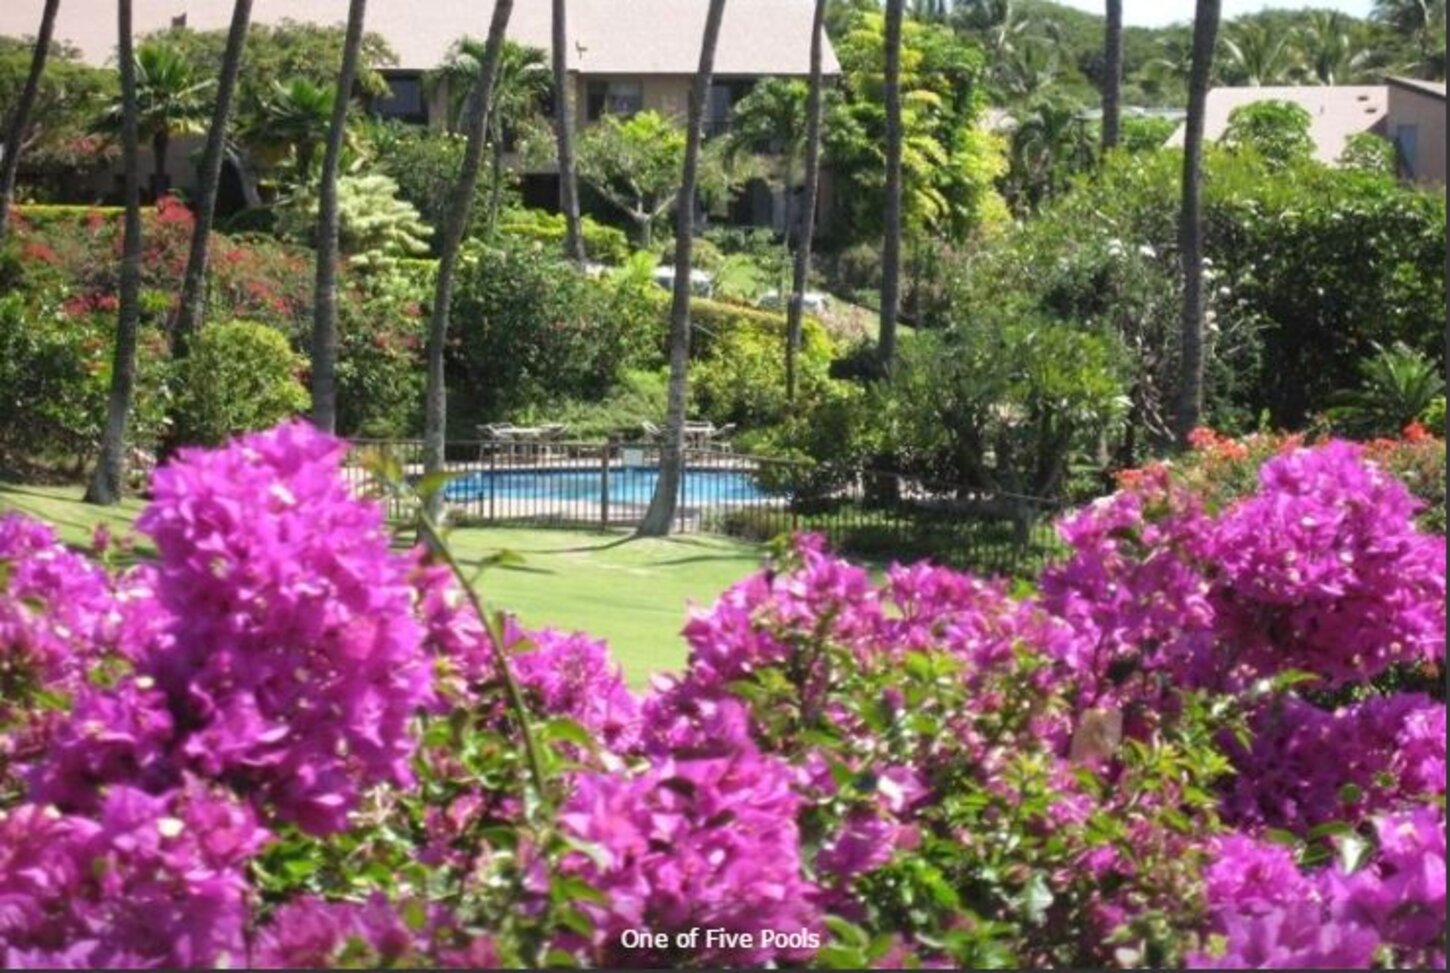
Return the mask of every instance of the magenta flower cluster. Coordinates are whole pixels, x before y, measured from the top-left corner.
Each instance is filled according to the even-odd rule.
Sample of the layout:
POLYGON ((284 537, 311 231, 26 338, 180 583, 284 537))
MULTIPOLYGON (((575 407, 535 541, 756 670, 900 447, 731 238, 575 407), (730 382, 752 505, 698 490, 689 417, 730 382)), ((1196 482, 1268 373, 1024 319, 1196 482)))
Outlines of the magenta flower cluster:
POLYGON ((1445 967, 1446 875, 1446 835, 1444 814, 1426 807, 1408 813, 1379 817, 1372 822, 1379 849, 1368 865, 1349 873, 1337 864, 1307 873, 1300 870, 1286 847, 1236 834, 1216 842, 1217 859, 1207 868, 1206 884, 1215 927, 1227 944, 1223 953, 1202 953, 1191 957, 1192 964, 1206 968, 1364 969, 1386 959, 1393 967, 1445 967))
POLYGON ((590 854, 576 853, 565 866, 606 895, 605 903, 585 907, 596 917, 596 961, 605 966, 660 965, 686 960, 713 965, 758 965, 773 960, 806 958, 810 952, 766 941, 763 933, 806 934, 818 929, 819 917, 812 902, 813 887, 803 879, 796 818, 799 801, 792 788, 793 774, 783 761, 744 750, 729 757, 658 761, 636 774, 586 774, 575 782, 575 792, 561 813, 560 822, 575 838, 593 846, 590 854), (693 949, 679 950, 676 936, 697 928, 727 930, 738 935, 729 943, 702 941, 693 949), (666 948, 621 948, 623 933, 642 929, 667 935, 666 948))
POLYGON ((552 839, 523 795, 516 732, 488 632, 448 573, 416 552, 393 551, 378 507, 351 494, 340 474, 345 444, 294 424, 212 451, 189 451, 156 475, 153 502, 137 524, 158 550, 154 564, 114 574, 61 547, 49 530, 18 517, 0 518, 0 960, 5 967, 480 965, 553 956, 609 966, 806 964, 854 923, 874 962, 924 964, 1012 959, 1028 964, 1152 957, 1143 929, 1172 916, 1176 959, 1203 966, 1443 965, 1445 958, 1445 703, 1394 681, 1444 661, 1444 544, 1415 530, 1410 495, 1347 443, 1290 451, 1264 465, 1258 493, 1213 512, 1160 469, 1061 525, 1071 553, 1030 594, 928 565, 892 567, 881 584, 805 537, 787 561, 740 583, 687 621, 688 665, 636 697, 600 641, 506 624, 501 648, 537 725, 569 741, 553 753, 552 839), (311 841, 337 861, 378 854, 366 878, 319 869, 279 898, 270 854, 311 841), (1245 712, 1249 737, 1206 731, 1188 747, 1174 733, 1203 698, 1215 714, 1245 712), (516 927, 563 915, 567 925, 513 942, 516 927), (518 888, 509 910, 479 904, 505 886, 518 888), (724 932, 684 949, 679 933, 724 932), (1272 682, 1295 671, 1315 678, 1305 686, 1272 682), (626 946, 626 932, 659 935, 626 946))

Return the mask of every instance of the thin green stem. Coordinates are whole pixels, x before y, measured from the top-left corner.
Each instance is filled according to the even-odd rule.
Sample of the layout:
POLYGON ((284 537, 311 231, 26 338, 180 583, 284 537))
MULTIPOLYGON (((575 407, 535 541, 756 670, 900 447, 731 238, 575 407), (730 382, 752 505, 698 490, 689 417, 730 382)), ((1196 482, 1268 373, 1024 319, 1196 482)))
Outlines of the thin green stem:
POLYGON ((420 505, 419 520, 421 532, 427 539, 431 550, 446 563, 463 589, 486 632, 492 654, 504 684, 510 706, 519 725, 533 785, 541 804, 548 805, 548 793, 545 786, 546 776, 537 742, 522 692, 512 672, 499 633, 495 632, 479 596, 468 580, 461 565, 442 537, 436 525, 425 509, 420 505))

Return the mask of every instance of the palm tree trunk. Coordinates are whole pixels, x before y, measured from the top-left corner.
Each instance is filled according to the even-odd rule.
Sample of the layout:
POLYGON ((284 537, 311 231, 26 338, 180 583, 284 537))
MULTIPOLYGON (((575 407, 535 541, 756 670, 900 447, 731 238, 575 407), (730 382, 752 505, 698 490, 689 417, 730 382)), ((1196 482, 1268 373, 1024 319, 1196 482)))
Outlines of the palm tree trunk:
POLYGON ((1120 141, 1121 111, 1121 94, 1123 74, 1123 0, 1106 0, 1106 28, 1102 108, 1103 113, 1101 137, 1104 151, 1116 148, 1120 141))
POLYGON ((184 357, 190 335, 203 321, 205 306, 205 281, 209 256, 209 245, 232 105, 251 14, 252 0, 235 0, 218 86, 215 105, 202 160, 194 227, 178 310, 171 336, 172 359, 184 357))
POLYGON ((489 240, 496 240, 499 222, 502 198, 502 185, 504 177, 504 151, 502 127, 496 124, 494 134, 491 140, 491 180, 487 226, 489 240))
MULTIPOLYGON (((445 348, 449 332, 452 294, 458 257, 471 213, 486 144, 487 123, 508 23, 513 7, 513 0, 496 0, 473 97, 468 106, 466 149, 445 222, 427 343, 427 374, 425 400, 424 465, 428 473, 442 471, 445 462, 446 418, 445 348)), ((441 493, 430 498, 430 512, 436 519, 441 511, 441 493)))
POLYGON ((807 132, 801 230, 794 261, 791 295, 787 311, 787 401, 794 401, 798 383, 797 369, 801 343, 804 297, 808 282, 817 214, 821 164, 821 149, 823 118, 823 64, 824 26, 828 0, 816 0, 810 54, 810 74, 807 104, 807 132))
POLYGON ((35 103, 52 39, 60 0, 46 0, 26 82, 10 123, 3 149, 4 154, 0 164, 0 247, 4 244, 8 228, 9 211, 13 201, 24 135, 35 103))
POLYGON ((154 134, 152 140, 152 147, 154 158, 154 166, 152 192, 155 201, 159 201, 160 197, 169 189, 169 174, 167 164, 167 157, 169 153, 170 133, 164 126, 154 134))
POLYGON ((659 480, 647 512, 638 530, 638 536, 666 536, 674 519, 684 464, 684 427, 686 419, 690 333, 691 271, 699 160, 703 138, 703 119, 712 81, 716 49, 726 0, 710 0, 702 42, 698 71, 694 79, 689 108, 687 141, 682 180, 676 208, 675 272, 671 317, 670 365, 665 436, 662 451, 659 480))
POLYGON ((336 395, 336 367, 338 351, 337 301, 340 223, 337 183, 346 133, 348 109, 357 72, 366 13, 366 0, 350 0, 342 60, 319 184, 319 219, 317 235, 317 258, 314 286, 314 310, 311 346, 311 372, 312 420, 318 428, 331 434, 336 431, 337 406, 336 395))
POLYGON ((560 208, 565 218, 565 252, 568 259, 582 266, 587 258, 582 232, 577 173, 574 151, 574 104, 567 64, 567 0, 553 0, 552 47, 552 66, 555 95, 555 129, 558 159, 560 208))
POLYGON ((122 126, 122 148, 124 171, 125 214, 117 330, 106 420, 98 463, 85 495, 86 503, 110 506, 120 501, 124 488, 124 470, 127 430, 134 392, 137 338, 139 330, 142 247, 137 86, 132 34, 132 0, 118 0, 119 62, 123 109, 122 126))
POLYGON ((903 139, 900 83, 901 65, 901 42, 904 0, 887 0, 885 26, 885 63, 884 94, 886 127, 884 225, 879 347, 879 361, 883 370, 889 369, 895 354, 900 303, 902 230, 902 171, 903 139))
POLYGON ((1203 239, 1201 205, 1202 159, 1205 134, 1205 111, 1221 10, 1221 0, 1197 0, 1185 141, 1181 215, 1179 229, 1184 288, 1181 328, 1181 362, 1175 430, 1180 447, 1187 448, 1189 435, 1200 423, 1203 400, 1204 359, 1204 290, 1203 239))

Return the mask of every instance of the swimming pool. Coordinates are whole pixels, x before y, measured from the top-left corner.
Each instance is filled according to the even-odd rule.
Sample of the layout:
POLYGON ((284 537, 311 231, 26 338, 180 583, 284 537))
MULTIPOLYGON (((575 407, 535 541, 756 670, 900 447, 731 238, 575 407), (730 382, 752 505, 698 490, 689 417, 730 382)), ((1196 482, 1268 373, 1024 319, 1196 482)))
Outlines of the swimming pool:
MULTIPOLYGON (((513 469, 478 471, 450 482, 445 489, 445 498, 452 503, 471 503, 490 500, 507 502, 527 501, 601 504, 604 496, 602 471, 598 469, 513 469)), ((768 500, 771 494, 759 487, 749 472, 741 470, 689 469, 684 474, 682 502, 691 506, 768 500)), ((608 495, 611 504, 648 504, 653 496, 660 475, 657 467, 614 467, 609 470, 608 495)))

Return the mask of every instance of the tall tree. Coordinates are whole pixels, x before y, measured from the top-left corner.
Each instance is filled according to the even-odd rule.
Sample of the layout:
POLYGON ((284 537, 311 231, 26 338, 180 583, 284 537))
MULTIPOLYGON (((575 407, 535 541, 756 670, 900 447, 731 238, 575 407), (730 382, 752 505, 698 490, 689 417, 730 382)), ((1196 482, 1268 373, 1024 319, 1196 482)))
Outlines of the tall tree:
POLYGON ((189 335, 202 324, 205 306, 205 282, 209 257, 209 245, 234 98, 251 15, 252 0, 235 0, 212 117, 202 159, 196 209, 196 217, 180 299, 178 313, 171 336, 173 358, 184 356, 189 335))
MULTIPOLYGON (((441 472, 445 463, 447 397, 445 371, 445 348, 449 333, 452 295, 458 258, 472 209, 487 139, 487 124, 498 67, 514 0, 496 0, 479 70, 477 86, 468 104, 466 130, 467 144, 444 226, 426 349, 427 363, 424 454, 425 472, 441 472)), ((441 494, 432 499, 435 517, 441 494)))
POLYGON ((703 139, 703 121, 713 77, 716 51, 726 0, 710 0, 703 35, 698 69, 693 82, 688 112, 687 144, 676 212, 676 231, 673 293, 670 334, 670 375, 667 396, 666 426, 657 485, 647 512, 638 529, 638 536, 664 536, 668 534, 675 515, 685 459, 684 440, 688 387, 688 369, 691 331, 690 318, 692 256, 699 161, 703 139))
POLYGON ((1123 77, 1123 0, 1106 0, 1106 26, 1102 105, 1103 114, 1101 128, 1102 147, 1106 151, 1118 146, 1120 139, 1121 109, 1121 97, 1123 77))
POLYGON ((803 201, 799 239, 795 255, 791 292, 787 312, 787 339, 786 362, 787 401, 794 401, 798 383, 797 368, 801 342, 804 299, 810 272, 813 240, 817 214, 821 164, 824 105, 823 76, 823 55, 826 13, 829 0, 816 0, 811 40, 809 92, 807 100, 807 123, 803 201))
POLYGON ((1204 296, 1203 234, 1201 204, 1202 159, 1205 134, 1206 105, 1221 14, 1221 0, 1197 0, 1185 141, 1179 234, 1184 288, 1181 324, 1181 361, 1175 429, 1180 446, 1186 448, 1190 434, 1199 424, 1203 405, 1205 301, 1204 296))
POLYGON ((54 32, 54 27, 60 0, 46 0, 26 82, 8 128, 0 162, 0 246, 4 243, 8 227, 9 211, 13 199, 24 135, 36 100, 54 32))
POLYGON ((336 425, 336 366, 338 350, 337 317, 337 274, 340 255, 339 239, 341 219, 337 184, 347 127, 347 116, 357 72, 366 12, 366 0, 350 0, 344 47, 319 185, 319 202, 312 338, 311 388, 313 403, 313 422, 325 432, 334 432, 336 425))
POLYGON ((117 0, 121 94, 121 135, 124 175, 125 212, 117 330, 106 419, 98 463, 84 498, 88 504, 111 505, 120 501, 124 488, 125 450, 130 413, 134 394, 142 264, 142 230, 140 205, 138 69, 132 42, 132 0, 117 0))
POLYGON ((882 369, 889 369, 895 354, 900 301, 901 258, 903 229, 902 210, 903 127, 902 120, 901 73, 902 29, 904 0, 886 0, 884 65, 885 151, 884 227, 879 344, 879 358, 882 369))
POLYGON ((567 0, 552 0, 552 66, 554 98, 554 120, 559 178, 559 202, 566 224, 565 249, 567 258, 582 266, 587 258, 582 234, 577 171, 574 150, 575 103, 568 68, 567 0))

